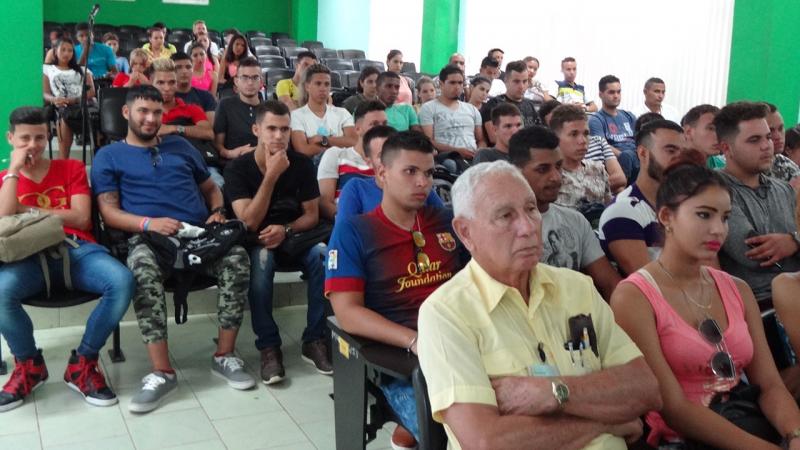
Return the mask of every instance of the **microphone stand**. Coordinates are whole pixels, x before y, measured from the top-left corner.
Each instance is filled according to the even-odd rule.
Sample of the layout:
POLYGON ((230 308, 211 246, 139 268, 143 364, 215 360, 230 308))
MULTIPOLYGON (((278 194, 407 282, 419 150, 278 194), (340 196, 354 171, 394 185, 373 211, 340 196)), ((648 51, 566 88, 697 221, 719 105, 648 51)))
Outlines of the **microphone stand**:
POLYGON ((94 14, 89 14, 88 19, 89 35, 83 53, 85 56, 82 68, 81 87, 82 85, 80 104, 80 110, 82 122, 81 126, 82 144, 82 161, 86 165, 86 158, 87 140, 90 139, 94 142, 94 137, 89 134, 94 134, 89 123, 91 119, 89 115, 88 106, 88 85, 86 81, 88 70, 88 62, 90 58, 90 54, 94 41, 94 14), (87 133, 87 124, 89 129, 89 133, 87 133))

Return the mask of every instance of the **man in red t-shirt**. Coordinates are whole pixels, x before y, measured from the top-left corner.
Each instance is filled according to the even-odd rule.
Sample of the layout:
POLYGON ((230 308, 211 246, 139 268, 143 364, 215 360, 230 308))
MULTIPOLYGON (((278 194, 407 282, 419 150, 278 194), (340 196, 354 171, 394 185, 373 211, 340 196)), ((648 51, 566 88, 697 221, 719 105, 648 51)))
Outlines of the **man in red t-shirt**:
POLYGON ((158 132, 159 136, 171 134, 176 134, 185 138, 201 153, 208 167, 212 179, 221 189, 224 184, 218 154, 212 143, 214 136, 213 128, 202 108, 196 105, 186 103, 175 95, 177 87, 177 80, 175 64, 171 59, 161 58, 154 61, 152 65, 153 72, 151 76, 152 84, 161 93, 163 100, 164 113, 162 117, 162 125, 158 132))
MULTIPOLYGON (((127 310, 136 286, 130 271, 104 248, 96 244, 91 232, 91 198, 84 164, 75 160, 50 160, 42 157, 47 141, 47 124, 42 108, 22 107, 11 112, 9 131, 7 137, 13 148, 9 169, 0 173, 0 217, 24 213, 48 213, 62 218, 65 232, 78 246, 68 246, 71 282, 75 289, 103 295, 88 319, 80 345, 71 353, 64 378, 69 387, 81 394, 88 403, 97 406, 109 406, 118 403, 116 395, 107 385, 98 365, 98 353, 127 310)), ((23 300, 44 293, 46 286, 43 270, 48 270, 52 293, 59 293, 66 289, 62 263, 46 256, 47 268, 41 264, 39 253, 24 259, 0 265, 0 332, 6 339, 15 358, 16 368, 0 393, 0 413, 21 406, 25 397, 49 377, 41 351, 35 344, 31 319, 21 306, 23 300)))

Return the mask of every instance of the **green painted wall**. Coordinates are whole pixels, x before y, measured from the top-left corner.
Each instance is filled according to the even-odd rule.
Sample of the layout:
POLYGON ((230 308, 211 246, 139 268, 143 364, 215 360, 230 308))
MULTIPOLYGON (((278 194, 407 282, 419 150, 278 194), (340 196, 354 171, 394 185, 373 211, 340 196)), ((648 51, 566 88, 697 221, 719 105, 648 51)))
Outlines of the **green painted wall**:
POLYGON ((37 1, 4 2, 3 13, 0 17, 0 29, 3 29, 7 36, 15 36, 13 44, 4 46, 7 60, 14 63, 0 65, 0 113, 0 128, 3 132, 2 144, 0 144, 0 168, 7 168, 10 149, 4 134, 8 129, 8 117, 11 111, 19 106, 28 105, 42 106, 42 41, 42 4, 37 1))
MULTIPOLYGON (((99 2, 101 10, 96 19, 97 23, 116 25, 133 25, 148 26, 158 21, 162 21, 172 28, 190 28, 195 20, 201 18, 205 20, 209 28, 219 30, 231 27, 235 27, 243 32, 250 30, 290 32, 291 2, 287 0, 210 0, 208 6, 165 4, 160 0, 135 0, 130 2, 110 0, 43 0, 44 8, 44 20, 58 22, 76 22, 85 21, 92 5, 99 2)), ((26 0, 18 2, 27 4, 39 2, 26 0)))
POLYGON ((318 0, 292 0, 291 11, 291 34, 299 44, 306 40, 317 40, 318 4, 318 0))
POLYGON ((800 83, 796 69, 800 50, 797 38, 797 24, 800 20, 800 3, 796 0, 736 0, 735 5, 728 91, 728 101, 745 100, 761 100, 768 101, 777 105, 783 116, 787 126, 793 125, 798 118, 798 103, 800 99, 800 83))
POLYGON ((451 54, 457 51, 458 47, 460 0, 424 0, 423 9, 422 44, 421 51, 420 72, 437 74, 445 64, 446 65, 451 54))

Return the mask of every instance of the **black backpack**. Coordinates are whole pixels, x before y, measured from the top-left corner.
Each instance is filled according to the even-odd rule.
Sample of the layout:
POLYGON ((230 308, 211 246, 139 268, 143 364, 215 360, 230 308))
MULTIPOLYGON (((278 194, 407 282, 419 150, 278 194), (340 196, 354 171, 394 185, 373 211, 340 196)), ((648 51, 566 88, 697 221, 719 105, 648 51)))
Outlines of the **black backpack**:
POLYGON ((187 322, 187 299, 190 288, 196 277, 204 272, 206 267, 223 257, 230 251, 232 247, 243 242, 246 232, 246 227, 241 220, 230 220, 224 223, 215 223, 204 225, 206 232, 198 238, 179 238, 175 236, 168 236, 155 232, 149 231, 141 234, 144 241, 154 253, 165 278, 173 277, 176 283, 173 295, 176 323, 181 324, 187 322))

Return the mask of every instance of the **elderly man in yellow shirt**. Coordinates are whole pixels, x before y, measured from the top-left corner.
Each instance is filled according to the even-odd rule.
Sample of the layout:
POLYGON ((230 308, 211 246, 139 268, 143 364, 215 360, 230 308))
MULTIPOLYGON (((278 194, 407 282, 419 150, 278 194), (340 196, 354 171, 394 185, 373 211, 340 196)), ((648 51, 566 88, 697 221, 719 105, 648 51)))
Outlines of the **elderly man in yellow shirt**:
POLYGON ((565 448, 623 449, 642 435, 640 416, 649 410, 660 409, 661 401, 657 381, 638 348, 614 321, 613 313, 593 286, 592 279, 578 272, 537 263, 542 252, 541 221, 534 194, 517 168, 503 161, 473 166, 460 176, 453 187, 454 229, 472 256, 472 262, 438 289, 420 307, 418 353, 427 382, 434 418, 445 424, 450 449, 481 447, 494 449, 565 448))

